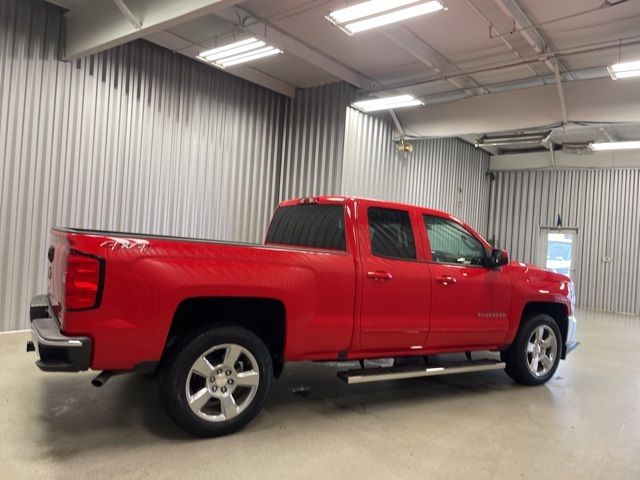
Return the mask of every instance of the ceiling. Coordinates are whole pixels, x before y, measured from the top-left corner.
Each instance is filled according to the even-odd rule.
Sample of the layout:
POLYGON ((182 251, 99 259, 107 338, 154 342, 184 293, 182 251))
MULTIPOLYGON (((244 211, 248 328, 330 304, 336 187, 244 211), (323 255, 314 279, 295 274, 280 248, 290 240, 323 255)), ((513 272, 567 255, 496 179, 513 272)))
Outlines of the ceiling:
MULTIPOLYGON (((358 86, 360 96, 382 95, 391 92, 411 93, 425 100, 425 107, 398 112, 401 124, 418 137, 433 136, 425 125, 433 107, 438 106, 444 115, 464 115, 468 104, 470 109, 476 96, 499 100, 505 92, 511 92, 510 101, 518 105, 520 93, 533 89, 544 93, 553 112, 532 116, 531 125, 524 121, 517 131, 540 127, 541 118, 554 128, 553 142, 595 141, 598 137, 640 139, 640 107, 637 119, 624 117, 624 126, 618 114, 598 104, 598 123, 585 125, 575 112, 587 109, 589 98, 598 96, 603 84, 590 82, 595 79, 607 82, 605 88, 616 88, 623 80, 611 81, 605 66, 621 61, 640 59, 640 0, 471 0, 442 0, 446 10, 349 36, 325 19, 327 13, 359 1, 312 0, 246 1, 164 0, 49 0, 67 9, 67 56, 74 58, 141 37, 194 59, 200 51, 232 42, 234 38, 252 36, 263 38, 283 50, 283 54, 228 68, 228 72, 288 95, 294 95, 296 88, 311 87, 342 80, 358 86), (569 85, 582 82, 595 88, 585 98, 576 97, 562 109, 564 91, 569 85), (117 3, 123 4, 142 28, 136 29, 117 3)), ((472 140, 485 133, 501 131, 491 129, 491 111, 489 107, 486 121, 480 119, 462 129, 441 127, 436 134, 472 140)), ((640 98, 640 81, 631 79, 635 84, 640 98)))

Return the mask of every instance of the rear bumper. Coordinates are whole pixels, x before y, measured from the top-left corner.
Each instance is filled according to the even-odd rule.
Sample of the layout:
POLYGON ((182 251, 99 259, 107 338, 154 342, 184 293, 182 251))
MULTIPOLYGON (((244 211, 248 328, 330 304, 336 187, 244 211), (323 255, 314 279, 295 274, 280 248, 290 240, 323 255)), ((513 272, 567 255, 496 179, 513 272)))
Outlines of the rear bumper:
POLYGON ((63 334, 60 330, 60 326, 57 319, 53 313, 47 295, 41 295, 33 298, 30 304, 30 313, 32 341, 39 359, 35 364, 43 371, 73 372, 89 369, 91 358, 91 339, 87 337, 70 337, 63 334))

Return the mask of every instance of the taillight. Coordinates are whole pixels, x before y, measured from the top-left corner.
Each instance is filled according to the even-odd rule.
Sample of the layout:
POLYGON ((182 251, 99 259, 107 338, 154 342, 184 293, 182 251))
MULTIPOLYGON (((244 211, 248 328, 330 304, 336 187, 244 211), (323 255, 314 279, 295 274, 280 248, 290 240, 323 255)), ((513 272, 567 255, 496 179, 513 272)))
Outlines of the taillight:
POLYGON ((100 298, 102 274, 102 264, 100 259, 72 250, 68 254, 65 276, 65 305, 66 309, 71 310, 90 309, 98 306, 100 298))

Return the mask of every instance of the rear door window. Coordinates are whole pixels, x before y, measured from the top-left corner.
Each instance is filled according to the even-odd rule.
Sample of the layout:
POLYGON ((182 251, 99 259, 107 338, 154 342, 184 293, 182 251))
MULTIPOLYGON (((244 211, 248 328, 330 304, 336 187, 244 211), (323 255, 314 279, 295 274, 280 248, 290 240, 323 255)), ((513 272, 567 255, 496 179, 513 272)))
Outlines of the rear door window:
POLYGON ((368 208, 368 217, 371 253, 377 256, 399 259, 412 260, 416 260, 416 252, 414 239, 409 212, 407 211, 375 207, 368 208))
POLYGON ((335 250, 346 250, 344 218, 344 207, 340 205, 305 204, 301 205, 279 207, 274 214, 266 238, 266 243, 308 247, 335 250))

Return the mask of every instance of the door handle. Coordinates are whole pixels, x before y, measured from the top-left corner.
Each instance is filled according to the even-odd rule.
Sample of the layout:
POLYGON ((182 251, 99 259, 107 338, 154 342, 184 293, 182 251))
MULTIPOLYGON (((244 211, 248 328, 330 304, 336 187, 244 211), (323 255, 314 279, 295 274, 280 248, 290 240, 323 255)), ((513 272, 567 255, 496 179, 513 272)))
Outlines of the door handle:
POLYGON ((448 286, 450 284, 452 285, 456 283, 456 279, 454 277, 448 276, 443 276, 441 277, 435 278, 436 282, 443 284, 444 286, 448 286))
POLYGON ((393 278, 391 273, 386 272, 382 271, 370 271, 368 272, 367 273, 367 277, 376 280, 390 280, 393 278))

